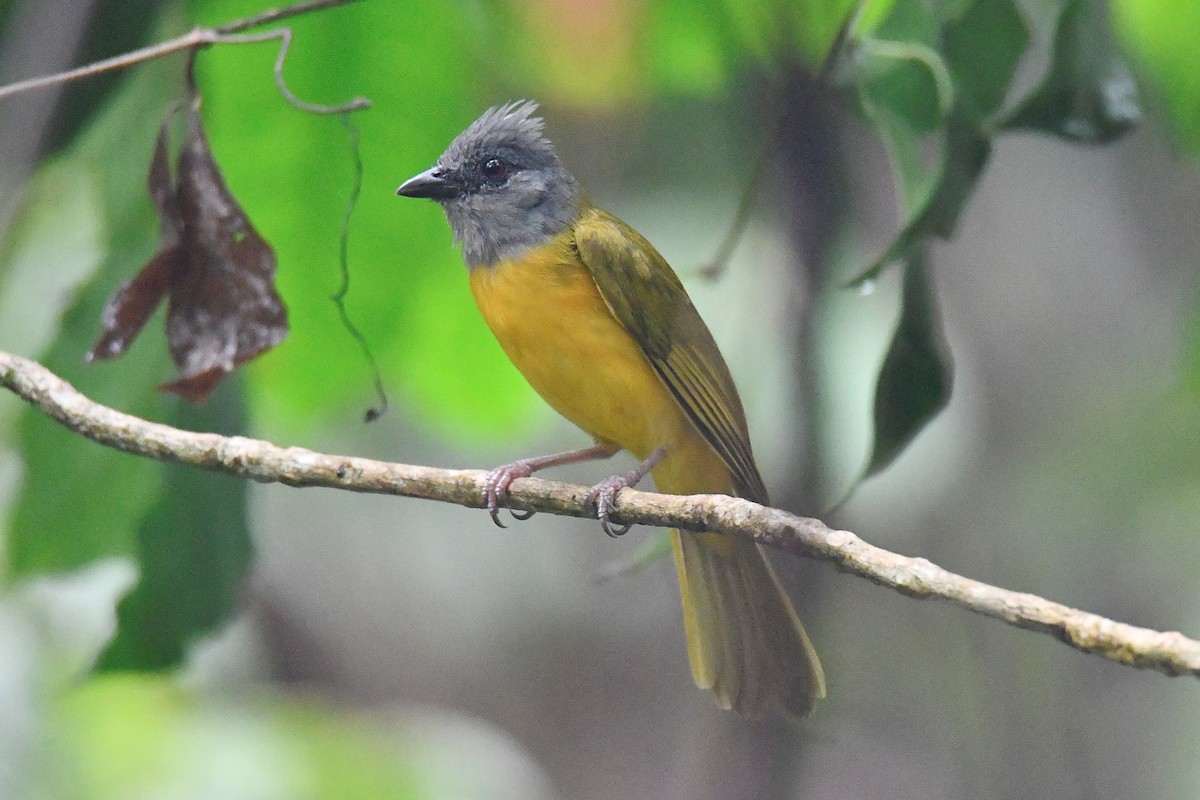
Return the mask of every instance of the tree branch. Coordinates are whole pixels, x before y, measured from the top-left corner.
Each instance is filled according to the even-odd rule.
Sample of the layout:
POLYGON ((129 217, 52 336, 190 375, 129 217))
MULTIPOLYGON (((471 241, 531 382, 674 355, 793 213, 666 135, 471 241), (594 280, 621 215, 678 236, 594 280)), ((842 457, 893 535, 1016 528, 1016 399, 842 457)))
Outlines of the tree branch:
POLYGON ((274 68, 274 74, 278 90, 289 103, 301 110, 319 114, 340 114, 370 107, 370 102, 364 98, 357 98, 338 106, 327 106, 308 103, 299 99, 287 86, 282 74, 283 66, 291 43, 292 33, 289 27, 257 34, 246 34, 242 31, 303 14, 349 4, 360 0, 307 0, 282 8, 269 10, 253 17, 228 23, 215 28, 198 27, 176 38, 63 72, 31 78, 0 87, 0 99, 22 92, 90 77, 104 72, 122 69, 182 51, 190 51, 192 59, 200 48, 218 44, 251 44, 274 40, 281 42, 274 68))
MULTIPOLYGON (((918 599, 940 599, 1021 628, 1047 633, 1084 652, 1095 653, 1117 662, 1168 674, 1200 676, 1200 643, 1177 632, 1162 632, 1121 623, 1029 594, 1006 590, 948 572, 923 558, 910 558, 874 547, 848 531, 832 530, 816 519, 804 518, 737 498, 714 495, 677 496, 630 490, 620 492, 612 518, 615 523, 636 523, 751 537, 759 543, 834 564, 838 568, 918 599)), ((428 499, 482 508, 485 471, 453 470, 381 462, 357 457, 324 454, 297 447, 283 448, 265 441, 185 431, 134 417, 95 403, 38 363, 0 350, 0 383, 63 425, 103 445, 145 456, 297 487, 315 486, 428 499)), ((513 481, 507 507, 579 517, 594 517, 594 510, 585 505, 586 487, 532 478, 513 481)))

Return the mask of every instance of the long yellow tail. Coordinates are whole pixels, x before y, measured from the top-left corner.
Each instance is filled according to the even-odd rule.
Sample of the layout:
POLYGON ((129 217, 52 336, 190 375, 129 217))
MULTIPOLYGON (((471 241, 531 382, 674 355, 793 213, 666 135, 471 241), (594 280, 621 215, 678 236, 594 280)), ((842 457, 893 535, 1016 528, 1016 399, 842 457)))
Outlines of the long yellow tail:
POLYGON ((816 700, 825 697, 825 679, 819 659, 791 603, 764 555, 755 543, 720 534, 673 531, 673 538, 693 677, 699 687, 713 691, 719 706, 746 716, 757 716, 774 707, 796 716, 809 715, 816 700))

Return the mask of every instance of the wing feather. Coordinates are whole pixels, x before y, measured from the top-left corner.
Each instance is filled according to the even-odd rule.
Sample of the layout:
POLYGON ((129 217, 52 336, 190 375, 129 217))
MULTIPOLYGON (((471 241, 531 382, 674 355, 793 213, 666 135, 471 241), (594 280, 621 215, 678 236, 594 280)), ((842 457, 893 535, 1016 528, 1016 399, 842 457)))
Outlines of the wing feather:
POLYGON ((634 230, 607 213, 594 208, 585 211, 575 226, 575 248, 595 281, 609 309, 639 345, 649 361, 688 417, 729 468, 738 495, 766 504, 767 493, 753 458, 743 409, 730 374, 713 337, 696 310, 679 279, 658 251, 634 230))

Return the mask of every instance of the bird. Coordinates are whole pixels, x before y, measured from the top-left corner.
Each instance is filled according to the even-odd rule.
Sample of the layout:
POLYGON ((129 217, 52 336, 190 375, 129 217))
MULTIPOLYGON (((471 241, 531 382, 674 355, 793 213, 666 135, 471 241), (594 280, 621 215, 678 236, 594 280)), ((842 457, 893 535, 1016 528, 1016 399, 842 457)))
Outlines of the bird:
MULTIPOLYGON (((769 497, 753 456, 744 410, 730 372, 713 337, 672 268, 651 243, 625 223, 594 205, 562 162, 545 132, 536 102, 523 100, 491 107, 455 138, 431 167, 399 185, 397 195, 430 199, 442 206, 467 268, 470 290, 482 316, 510 360, 546 403, 593 438, 594 445, 563 453, 517 460, 488 472, 482 499, 497 525, 500 506, 513 480, 553 466, 607 458, 624 449, 641 461, 632 471, 602 480, 587 494, 606 533, 617 536, 629 528, 614 529, 609 520, 617 494, 650 474, 658 491, 673 494, 721 493, 767 505, 769 497)), ((698 687, 711 691, 718 706, 752 719, 776 710, 790 717, 806 717, 826 692, 825 677, 816 651, 762 546, 747 538, 676 530, 672 534, 692 676, 698 687)))

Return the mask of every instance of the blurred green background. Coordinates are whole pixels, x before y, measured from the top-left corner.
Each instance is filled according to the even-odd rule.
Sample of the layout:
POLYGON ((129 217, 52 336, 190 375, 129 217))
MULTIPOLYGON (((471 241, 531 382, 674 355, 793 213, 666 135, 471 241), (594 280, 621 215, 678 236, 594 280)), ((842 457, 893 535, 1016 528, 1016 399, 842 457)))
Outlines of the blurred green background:
MULTIPOLYGON (((556 0, 428 3, 366 0, 290 20, 296 37, 283 74, 301 99, 331 104, 366 95, 374 107, 351 117, 361 141, 363 192, 350 220, 348 309, 379 361, 393 408, 369 427, 359 420, 374 401, 371 372, 329 298, 339 285, 338 238, 355 171, 346 127, 288 106, 274 87, 274 44, 214 47, 198 56, 207 132, 230 187, 279 258, 279 285, 293 325, 288 340, 230 379, 198 410, 153 389, 173 375, 159 316, 120 361, 84 365, 105 299, 155 252, 158 229, 144 184, 156 129, 182 89, 182 55, 110 75, 0 100, 0 348, 39 359, 99 401, 154 420, 383 460, 478 468, 586 443, 527 389, 480 321, 440 210, 392 195, 488 105, 524 97, 541 101, 550 137, 595 200, 643 232, 677 269, 724 350, 745 400, 758 459, 777 506, 814 515, 856 489, 830 521, 888 549, 926 557, 956 572, 1153 628, 1200 634, 1200 326, 1197 315, 1200 119, 1200 11, 1184 0, 867 2, 823 76, 820 67, 855 4, 844 0, 556 0), (750 185, 749 223, 723 273, 704 276, 750 185)), ((673 568, 665 559, 609 582, 599 578, 656 535, 640 528, 614 543, 592 523, 542 516, 499 532, 481 512, 417 501, 258 485, 119 455, 71 434, 0 395, 0 496, 4 573, 0 597, 0 798, 239 797, 1075 798, 1196 797, 1200 779, 1200 688, 1191 680, 1129 669, 948 606, 909 600, 818 564, 779 558, 829 675, 829 697, 804 724, 742 721, 720 712, 690 683, 673 568)), ((0 84, 65 68, 264 10, 259 0, 0 0, 0 84)), ((583 466, 555 476, 592 484, 606 468, 583 466)))

